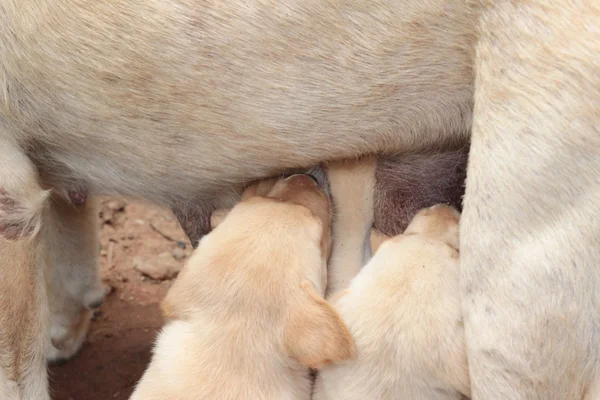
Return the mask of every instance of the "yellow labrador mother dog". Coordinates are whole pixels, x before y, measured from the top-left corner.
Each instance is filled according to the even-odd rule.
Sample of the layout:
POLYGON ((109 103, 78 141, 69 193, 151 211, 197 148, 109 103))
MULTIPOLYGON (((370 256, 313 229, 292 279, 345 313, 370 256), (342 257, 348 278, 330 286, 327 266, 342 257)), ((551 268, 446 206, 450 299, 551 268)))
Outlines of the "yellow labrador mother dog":
POLYGON ((163 302, 163 309, 169 321, 159 336, 151 363, 132 396, 131 400, 202 399, 295 400, 310 399, 312 383, 309 370, 349 359, 354 356, 354 344, 349 332, 337 313, 323 298, 326 281, 326 264, 330 247, 330 206, 328 198, 308 175, 294 175, 275 183, 265 196, 249 196, 233 208, 218 226, 202 240, 163 302))
POLYGON ((383 237, 375 231, 371 235, 373 257, 351 282, 349 287, 336 295, 334 305, 351 331, 356 344, 357 359, 319 370, 313 400, 389 400, 400 399, 431 400, 435 399, 460 400, 470 397, 469 375, 459 288, 458 211, 442 204, 419 211, 403 234, 391 238, 383 237))
MULTIPOLYGON (((466 141, 472 131, 465 200, 461 223, 461 287, 473 397, 477 399, 523 399, 576 398, 589 394, 600 372, 600 271, 600 227, 596 219, 600 205, 600 75, 598 69, 600 10, 597 0, 555 2, 546 0, 434 0, 178 1, 0 0, 0 229, 7 238, 35 233, 43 202, 37 177, 59 192, 121 193, 173 206, 193 241, 207 231, 210 212, 238 195, 245 181, 263 178, 289 168, 308 167, 330 159, 352 157, 367 153, 409 152, 444 143, 466 141)), ((16 388, 28 385, 20 373, 9 378, 16 388)), ((1 342, 0 357, 12 351, 8 342, 1 342)), ((36 385, 45 386, 46 376, 40 372, 36 385)), ((18 265, 7 262, 5 278, 18 265)))

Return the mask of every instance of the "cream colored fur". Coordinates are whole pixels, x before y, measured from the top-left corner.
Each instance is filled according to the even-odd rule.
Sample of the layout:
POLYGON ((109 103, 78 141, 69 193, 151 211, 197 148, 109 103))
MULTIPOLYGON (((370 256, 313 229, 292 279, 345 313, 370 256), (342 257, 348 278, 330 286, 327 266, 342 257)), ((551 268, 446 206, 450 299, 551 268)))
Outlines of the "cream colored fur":
POLYGON ((355 277, 371 256, 368 244, 368 240, 373 221, 373 201, 375 181, 376 157, 367 157, 359 160, 347 160, 326 164, 326 171, 333 202, 334 212, 332 231, 334 239, 331 256, 328 265, 328 280, 327 295, 331 296, 348 287, 351 280, 355 277))
MULTIPOLYGON (((328 159, 352 157, 367 153, 420 149, 441 141, 465 141, 470 123, 473 86, 472 62, 474 35, 473 10, 461 1, 431 0, 424 2, 379 0, 366 2, 240 0, 209 2, 192 0, 172 1, 0 0, 0 200, 11 207, 0 205, 0 226, 9 226, 12 237, 37 231, 48 195, 37 191, 29 156, 40 171, 45 185, 60 193, 70 184, 81 185, 92 194, 124 194, 168 205, 203 203, 225 208, 247 181, 275 174, 289 168, 314 166, 328 159)), ((94 263, 92 253, 85 265, 94 263)))
POLYGON ((134 392, 131 400, 200 399, 296 400, 310 399, 312 382, 309 373, 309 367, 315 368, 351 358, 354 354, 354 345, 348 330, 332 307, 323 300, 326 278, 326 261, 329 254, 330 207, 327 198, 307 175, 296 175, 276 183, 265 197, 255 196, 247 198, 232 209, 213 231, 202 240, 163 302, 163 309, 169 321, 159 335, 151 363, 134 392))
POLYGON ((42 215, 47 204, 47 199, 50 193, 41 189, 38 171, 19 145, 14 137, 9 136, 7 131, 3 126, 0 116, 0 235, 10 239, 31 236, 35 236, 40 230, 42 223, 42 215))
POLYGON ((564 398, 586 394, 600 365, 598 328, 598 227, 593 224, 600 205, 598 174, 598 67, 600 14, 596 0, 557 2, 533 1, 384 0, 362 1, 168 1, 0 0, 0 189, 0 225, 12 227, 10 235, 36 231, 46 195, 34 187, 24 149, 53 187, 83 181, 93 193, 125 193, 161 203, 206 201, 218 207, 247 181, 297 166, 305 167, 327 160, 380 152, 409 151, 442 141, 466 139, 472 116, 474 68, 477 72, 473 140, 462 232, 467 247, 462 258, 464 305, 474 399, 564 398), (473 67, 475 42, 478 55, 473 67))
MULTIPOLYGON (((0 318, 5 318, 3 322, 23 330, 45 328, 30 335, 49 335, 51 340, 44 341, 47 358, 52 361, 68 358, 79 349, 87 332, 90 316, 89 305, 99 305, 104 295, 98 273, 97 254, 99 242, 97 220, 97 202, 92 198, 81 208, 76 208, 59 196, 50 196, 51 191, 41 188, 37 169, 10 137, 2 135, 2 129, 0 125, 0 178, 4 185, 0 190, 0 228, 9 240, 2 238, 2 274, 0 278, 0 287, 11 287, 0 307, 0 318), (11 307, 18 307, 22 312, 11 312, 11 307), (21 274, 29 274, 20 279, 16 278, 21 274), (40 279, 34 283, 30 279, 40 279)), ((0 379, 0 392, 10 393, 11 381, 23 386, 8 398, 28 398, 26 392, 41 393, 47 388, 45 366, 36 365, 43 357, 43 353, 38 354, 40 343, 30 338, 20 343, 18 348, 8 348, 10 341, 0 340, 0 357, 9 357, 16 352, 24 353, 23 365, 33 364, 25 369, 8 373, 5 387, 0 379), (22 382, 18 374, 39 375, 26 378, 34 387, 22 382)), ((12 366, 10 361, 4 368, 25 368, 21 366, 12 366)), ((12 334, 6 331, 5 336, 12 334)))
POLYGON ((44 272, 47 262, 47 227, 42 222, 46 209, 49 192, 42 189, 39 183, 38 172, 13 139, 5 135, 0 121, 0 200, 0 230, 4 231, 0 238, 0 399, 15 400, 44 400, 49 399, 44 349, 47 344, 46 336, 49 310, 47 304, 44 272))
MULTIPOLYGON (((315 385, 314 400, 342 399, 347 400, 383 400, 406 399, 422 400, 467 398, 470 394, 467 356, 459 291, 458 212, 447 206, 441 205, 419 211, 407 229, 407 233, 382 241, 380 235, 374 234, 373 247, 374 256, 352 281, 349 288, 339 294, 334 304, 351 331, 356 344, 357 356, 355 360, 321 369, 315 385)), ((355 253, 363 252, 360 247, 355 247, 355 253)))
POLYGON ((600 371, 600 203, 600 2, 593 0, 554 2, 532 0, 487 2, 482 14, 476 66, 477 72, 473 133, 461 227, 461 287, 473 395, 473 399, 598 399, 597 383, 600 371))
POLYGON ((98 254, 99 250, 98 199, 90 197, 82 207, 76 207, 58 196, 52 196, 46 219, 49 245, 48 254, 49 259, 46 271, 47 288, 50 312, 50 325, 49 332, 51 341, 45 355, 51 362, 64 360, 70 358, 79 350, 86 336, 94 309, 103 304, 104 290, 99 274, 98 254))
MULTIPOLYGON (((24 239, 10 240, 0 237, 0 400, 49 400, 48 387, 44 350, 47 344, 47 331, 48 311, 43 273, 46 263, 46 244, 43 239, 47 235, 37 234, 24 239)), ((43 231, 45 227, 41 226, 39 230, 43 231)))
POLYGON ((200 1, 194 0, 94 2, 83 0, 1 0, 0 5, 0 118, 10 136, 22 144, 53 183, 83 181, 93 193, 119 193, 162 203, 197 200, 219 203, 218 197, 241 189, 245 181, 276 174, 287 168, 310 167, 328 159, 354 157, 368 152, 422 149, 442 141, 465 141, 470 123, 473 86, 472 62, 475 24, 473 9, 466 2, 454 0, 288 1, 260 0, 200 1))

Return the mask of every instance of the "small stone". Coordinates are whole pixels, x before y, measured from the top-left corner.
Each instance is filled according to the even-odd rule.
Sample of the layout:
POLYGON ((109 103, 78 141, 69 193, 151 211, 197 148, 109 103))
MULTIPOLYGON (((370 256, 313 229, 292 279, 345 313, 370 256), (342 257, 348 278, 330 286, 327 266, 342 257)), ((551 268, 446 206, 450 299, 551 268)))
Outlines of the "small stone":
POLYGON ((125 218, 126 217, 124 212, 125 210, 126 204, 124 201, 116 200, 112 200, 103 204, 100 211, 100 218, 103 223, 109 225, 120 225, 125 218))
POLYGON ((101 310, 95 310, 92 315, 91 321, 97 321, 102 315, 102 314, 101 310))
POLYGON ((107 203, 107 208, 113 211, 119 211, 124 210, 125 206, 125 202, 120 200, 112 200, 107 203))
POLYGON ((132 260, 132 265, 134 269, 138 269, 138 266, 142 265, 144 262, 144 261, 141 257, 137 256, 134 256, 132 260))
POLYGON ((184 249, 186 248, 186 246, 185 242, 178 240, 176 243, 176 244, 179 248, 184 249))
POLYGON ((171 279, 177 276, 181 269, 181 266, 174 260, 172 255, 168 252, 160 253, 153 262, 145 261, 138 257, 134 257, 133 267, 144 275, 155 280, 162 280, 171 279))
POLYGON ((181 260, 186 257, 186 255, 184 251, 179 247, 175 247, 172 251, 172 255, 174 259, 179 260, 181 260))
POLYGON ((101 256, 105 256, 107 255, 107 251, 105 250, 101 250, 100 253, 101 256))
POLYGON ((133 222, 138 225, 143 225, 145 224, 145 220, 141 219, 137 219, 133 222))

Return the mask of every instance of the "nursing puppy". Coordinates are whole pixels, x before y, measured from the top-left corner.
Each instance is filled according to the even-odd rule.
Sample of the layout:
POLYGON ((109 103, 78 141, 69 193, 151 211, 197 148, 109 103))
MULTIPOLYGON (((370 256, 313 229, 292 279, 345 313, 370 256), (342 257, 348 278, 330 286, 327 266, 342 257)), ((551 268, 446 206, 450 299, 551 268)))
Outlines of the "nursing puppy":
POLYGON ((374 256, 352 281, 350 287, 337 295, 334 305, 350 329, 356 344, 357 358, 339 365, 325 367, 318 373, 313 400, 340 399, 348 400, 437 399, 461 399, 470 396, 468 368, 459 292, 458 212, 452 207, 438 205, 418 212, 403 235, 388 238, 375 231, 370 238, 374 256))
POLYGON ((323 298, 326 281, 326 263, 330 247, 330 205, 326 196, 308 175, 295 175, 276 182, 264 197, 252 195, 263 190, 253 186, 243 200, 230 211, 210 234, 204 237, 161 305, 169 321, 159 336, 151 363, 132 396, 132 400, 198 399, 309 399, 311 392, 310 368, 317 368, 354 357, 354 346, 349 331, 336 312, 323 298))

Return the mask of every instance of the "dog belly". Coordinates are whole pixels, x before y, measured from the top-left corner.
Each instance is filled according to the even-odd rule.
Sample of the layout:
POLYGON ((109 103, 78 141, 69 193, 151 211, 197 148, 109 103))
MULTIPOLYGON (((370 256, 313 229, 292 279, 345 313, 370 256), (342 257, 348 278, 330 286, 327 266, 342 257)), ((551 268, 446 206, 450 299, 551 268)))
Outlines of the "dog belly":
POLYGON ((462 211, 462 199, 464 194, 468 151, 468 144, 462 148, 422 153, 415 153, 383 158, 379 160, 377 167, 374 206, 374 226, 387 235, 394 236, 402 233, 412 218, 420 209, 442 203, 449 204, 462 211))

